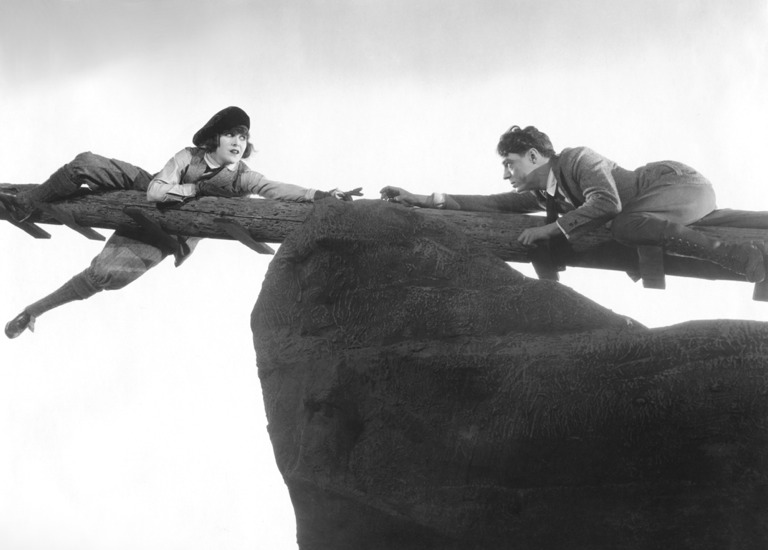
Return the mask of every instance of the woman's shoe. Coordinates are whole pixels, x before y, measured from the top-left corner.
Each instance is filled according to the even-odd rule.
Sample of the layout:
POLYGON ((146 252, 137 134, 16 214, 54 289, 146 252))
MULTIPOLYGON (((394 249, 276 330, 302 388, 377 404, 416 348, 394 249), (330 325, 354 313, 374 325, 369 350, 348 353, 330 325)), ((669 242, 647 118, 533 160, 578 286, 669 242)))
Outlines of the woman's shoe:
POLYGON ((17 337, 27 329, 34 333, 35 317, 30 314, 26 311, 23 311, 5 325, 5 333, 8 338, 12 339, 17 337))
POLYGON ((35 209, 34 205, 28 201, 15 194, 0 191, 0 202, 3 208, 8 212, 15 222, 21 223, 27 220, 34 213, 35 209))

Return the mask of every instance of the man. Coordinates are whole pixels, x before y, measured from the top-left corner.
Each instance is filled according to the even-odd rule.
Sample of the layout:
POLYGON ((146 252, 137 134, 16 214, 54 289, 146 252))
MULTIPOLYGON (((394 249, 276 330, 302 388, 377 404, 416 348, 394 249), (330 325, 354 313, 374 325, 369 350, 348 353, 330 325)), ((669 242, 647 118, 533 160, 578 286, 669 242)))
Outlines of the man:
MULTIPOLYGON (((250 155, 253 148, 249 140, 250 119, 242 109, 232 106, 217 112, 192 138, 195 147, 184 148, 168 161, 163 170, 153 177, 143 169, 122 161, 107 158, 88 152, 77 155, 75 159, 58 170, 43 184, 18 194, 0 194, 0 200, 17 220, 24 220, 34 212, 36 203, 56 201, 72 195, 84 184, 96 191, 131 189, 146 190, 148 200, 159 202, 179 202, 206 195, 230 197, 240 197, 255 194, 272 199, 302 202, 309 202, 327 197, 351 201, 351 195, 359 195, 360 188, 347 193, 336 190, 325 192, 270 180, 249 168, 242 160, 250 155)), ((182 239, 172 248, 143 231, 118 230, 109 239, 89 267, 49 295, 29 305, 4 327, 7 338, 15 338, 28 329, 33 332, 36 318, 54 308, 72 301, 86 299, 103 290, 119 289, 134 281, 170 254, 175 255, 177 267, 190 254, 199 239, 182 239)))
MULTIPOLYGON (((441 194, 417 195, 396 187, 386 187, 380 191, 383 199, 414 206, 474 211, 527 213, 545 210, 548 214, 546 225, 524 230, 518 239, 523 245, 531 245, 562 234, 569 240, 576 239, 595 228, 609 223, 614 239, 628 245, 660 245, 671 253, 710 261, 742 275, 750 282, 762 282, 766 277, 764 256, 753 243, 731 243, 710 237, 689 227, 691 223, 711 221, 710 225, 724 225, 739 218, 716 209, 715 194, 711 183, 694 169, 675 161, 654 162, 633 170, 628 170, 586 147, 567 148, 557 155, 548 136, 534 127, 513 126, 501 136, 496 152, 503 157, 504 178, 510 181, 514 191, 490 196, 441 194)), ((768 228, 768 217, 756 215, 741 227, 768 228)))

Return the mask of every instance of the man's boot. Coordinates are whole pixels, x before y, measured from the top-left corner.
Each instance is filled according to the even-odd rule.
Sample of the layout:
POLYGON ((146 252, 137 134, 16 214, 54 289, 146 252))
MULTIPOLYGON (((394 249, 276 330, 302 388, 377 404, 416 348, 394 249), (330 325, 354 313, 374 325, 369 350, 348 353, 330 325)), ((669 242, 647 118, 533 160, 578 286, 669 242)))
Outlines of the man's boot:
POLYGON ((663 245, 668 252, 682 256, 690 257, 707 260, 746 277, 747 281, 757 283, 761 282, 766 278, 765 259, 761 250, 754 244, 750 242, 733 243, 719 240, 685 226, 671 223, 664 229, 663 240, 663 245))

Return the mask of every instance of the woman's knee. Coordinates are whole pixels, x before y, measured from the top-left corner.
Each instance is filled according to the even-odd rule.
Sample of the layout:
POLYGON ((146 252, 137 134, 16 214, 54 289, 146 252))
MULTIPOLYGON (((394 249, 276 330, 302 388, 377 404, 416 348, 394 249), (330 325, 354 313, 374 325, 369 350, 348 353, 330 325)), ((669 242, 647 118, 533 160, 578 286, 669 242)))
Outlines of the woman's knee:
POLYGON ((81 169, 92 166, 98 163, 102 157, 96 155, 89 151, 85 151, 87 152, 82 152, 75 156, 69 164, 71 168, 76 170, 81 169))
POLYGON ((148 267, 137 257, 135 261, 107 262, 94 261, 90 267, 85 272, 86 276, 91 284, 96 288, 103 290, 117 290, 123 288, 138 278, 146 272, 148 267))
POLYGON ((98 181, 101 177, 100 171, 103 164, 103 158, 88 151, 78 154, 68 165, 70 172, 79 184, 85 184, 93 190, 98 190, 98 186, 94 186, 94 181, 98 181))

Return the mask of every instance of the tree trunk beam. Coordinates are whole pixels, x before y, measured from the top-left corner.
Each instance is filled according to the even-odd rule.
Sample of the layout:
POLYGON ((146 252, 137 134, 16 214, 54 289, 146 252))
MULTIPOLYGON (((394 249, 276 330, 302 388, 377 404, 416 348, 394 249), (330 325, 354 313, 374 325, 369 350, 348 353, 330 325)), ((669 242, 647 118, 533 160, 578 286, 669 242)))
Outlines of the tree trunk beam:
MULTIPOLYGON (((175 206, 160 208, 146 200, 145 192, 120 190, 104 193, 84 193, 56 203, 57 208, 69 214, 78 226, 113 229, 120 227, 139 228, 138 223, 123 211, 127 208, 142 211, 152 219, 161 220, 164 230, 171 234, 229 240, 235 238, 219 220, 225 220, 242 228, 257 242, 281 243, 286 236, 302 224, 314 206, 310 203, 297 203, 259 199, 203 197, 175 206)), ((439 217, 455 224, 466 234, 504 260, 510 262, 531 263, 533 252, 519 243, 516 239, 524 229, 544 225, 544 217, 535 215, 419 209, 424 216, 439 217)), ((568 266, 623 271, 636 279, 642 278, 637 248, 622 245, 613 240, 607 228, 599 228, 579 239, 564 251, 558 251, 558 260, 568 266)), ((665 254, 663 258, 663 271, 668 275, 717 280, 745 280, 741 276, 709 262, 665 254)), ((726 227, 706 227, 698 226, 697 230, 714 237, 735 241, 758 241, 766 243, 766 230, 726 227)), ((61 225, 60 221, 46 212, 38 211, 28 220, 37 223, 61 225)), ((0 191, 20 191, 34 184, 0 184, 0 191)), ((754 295, 766 295, 764 291, 754 295)))

